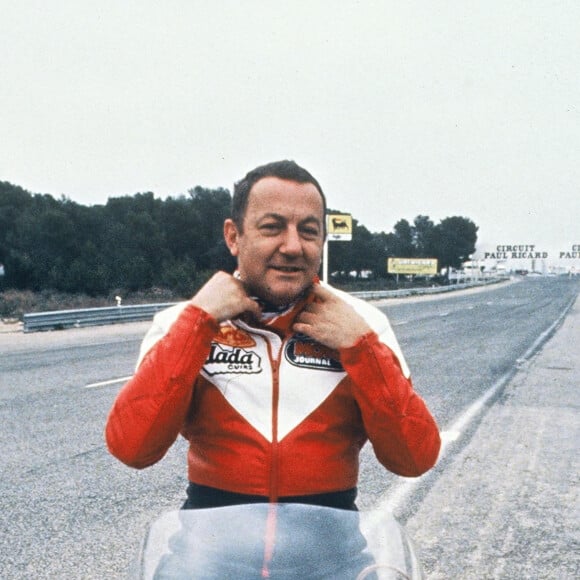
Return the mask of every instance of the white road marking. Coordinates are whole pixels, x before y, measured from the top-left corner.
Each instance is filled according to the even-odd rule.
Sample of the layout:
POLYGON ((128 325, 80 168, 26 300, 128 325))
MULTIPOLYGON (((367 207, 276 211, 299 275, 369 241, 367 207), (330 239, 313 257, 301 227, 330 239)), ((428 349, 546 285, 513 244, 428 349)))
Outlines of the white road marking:
MULTIPOLYGON (((440 432, 441 440, 441 447, 438 462, 440 462, 446 454, 450 444, 460 439, 463 433, 474 419, 484 410, 486 402, 494 396, 512 377, 512 373, 506 373, 489 389, 460 415, 449 428, 444 431, 440 432)), ((401 478, 402 482, 380 503, 379 510, 386 509, 393 512, 403 504, 421 481, 433 477, 433 470, 428 472, 420 478, 401 478)))
POLYGON ((95 388, 107 386, 127 381, 133 377, 131 376, 127 376, 129 377, 124 377, 110 380, 101 382, 94 383, 85 385, 84 389, 85 388, 87 389, 91 388, 95 388))
MULTIPOLYGON (((440 433, 442 443, 438 461, 440 462, 448 451, 450 444, 460 439, 473 421, 486 410, 488 401, 494 397, 513 377, 520 366, 532 357, 536 352, 548 339, 563 320, 575 302, 575 297, 567 304, 558 317, 534 342, 527 350, 522 357, 516 361, 515 369, 507 372, 496 381, 485 393, 456 418, 454 422, 445 430, 440 433)), ((405 502, 421 481, 433 477, 435 469, 418 478, 400 478, 401 483, 379 503, 378 510, 386 509, 394 512, 405 502)))
POLYGON ((444 442, 450 442, 458 440, 462 434, 458 431, 453 431, 448 430, 440 432, 440 437, 443 443, 444 442))

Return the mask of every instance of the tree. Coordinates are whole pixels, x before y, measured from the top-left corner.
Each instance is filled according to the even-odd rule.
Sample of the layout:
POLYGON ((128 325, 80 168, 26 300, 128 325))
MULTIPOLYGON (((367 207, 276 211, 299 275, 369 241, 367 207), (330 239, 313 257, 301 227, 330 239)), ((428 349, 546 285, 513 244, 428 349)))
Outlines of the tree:
POLYGON ((221 244, 223 237, 223 222, 230 215, 231 196, 228 190, 221 188, 212 190, 198 186, 189 191, 193 209, 196 215, 196 248, 195 252, 200 270, 213 269, 213 259, 217 254, 222 258, 221 244))
MULTIPOLYGON (((5 272, 2 282, 5 287, 36 290, 51 289, 100 295, 116 290, 142 290, 157 286, 170 288, 184 296, 190 296, 209 275, 218 269, 233 271, 236 265, 223 240, 222 225, 230 211, 231 195, 226 188, 209 189, 198 186, 189 190, 187 195, 160 200, 151 192, 110 198, 105 205, 83 206, 66 198, 56 199, 49 195, 33 194, 7 182, 0 182, 0 263, 4 264, 5 272)), ((398 220, 391 233, 373 233, 353 218, 353 241, 330 243, 329 271, 343 273, 373 271, 375 276, 386 276, 386 257, 437 257, 441 267, 458 267, 474 252, 478 228, 469 219, 461 217, 446 218, 436 227, 428 216, 418 215, 411 224, 405 219, 398 220)))
POLYGON ((130 197, 110 198, 105 208, 107 217, 101 235, 101 247, 109 268, 109 287, 134 291, 152 287, 160 277, 162 265, 167 256, 164 240, 164 236, 157 217, 160 200, 155 200, 150 192, 130 197))
POLYGON ((409 222, 405 219, 401 219, 395 224, 393 233, 387 234, 387 250, 390 257, 398 257, 409 258, 415 256, 415 248, 413 244, 413 231, 409 222))
POLYGON ((167 198, 160 209, 158 221, 163 233, 167 250, 172 259, 185 263, 189 261, 195 261, 198 250, 197 246, 200 234, 199 229, 199 216, 190 197, 180 196, 167 198))
POLYGON ((351 270, 356 271, 357 277, 361 277, 363 271, 371 270, 374 262, 372 256, 373 244, 373 238, 371 233, 365 226, 360 224, 357 220, 353 220, 353 235, 352 248, 353 266, 351 270))
POLYGON ((32 197, 30 193, 19 187, 8 182, 0 181, 0 261, 5 267, 5 275, 3 278, 3 285, 10 287, 14 287, 18 276, 16 262, 12 248, 14 236, 13 232, 17 222, 32 202, 32 197))
POLYGON ((55 287, 55 281, 60 279, 78 253, 78 240, 76 226, 70 217, 64 200, 58 201, 48 195, 35 195, 14 220, 6 235, 7 261, 11 273, 10 284, 20 288, 39 290, 45 287, 55 287))
POLYGON ((460 268, 463 262, 467 261, 475 251, 478 227, 469 219, 464 217, 454 216, 443 219, 434 229, 433 234, 433 239, 435 255, 439 262, 439 268, 460 268))
POLYGON ((433 257, 434 248, 433 248, 434 225, 433 221, 427 216, 419 215, 414 220, 414 224, 411 229, 412 237, 412 242, 414 247, 415 253, 414 257, 428 258, 433 257))
POLYGON ((387 252, 388 242, 388 235, 384 232, 377 233, 373 233, 370 245, 370 268, 372 271, 375 278, 385 278, 387 275, 387 262, 388 256, 387 252))

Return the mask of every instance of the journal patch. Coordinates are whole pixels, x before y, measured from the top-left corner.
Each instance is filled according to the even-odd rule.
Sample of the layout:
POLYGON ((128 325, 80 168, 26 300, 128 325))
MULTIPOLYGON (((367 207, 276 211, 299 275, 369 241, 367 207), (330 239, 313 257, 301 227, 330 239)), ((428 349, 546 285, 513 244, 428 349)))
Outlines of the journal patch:
POLYGON ((305 368, 340 372, 344 371, 340 361, 338 352, 316 342, 310 338, 304 335, 296 335, 289 340, 284 351, 285 357, 292 365, 305 368))

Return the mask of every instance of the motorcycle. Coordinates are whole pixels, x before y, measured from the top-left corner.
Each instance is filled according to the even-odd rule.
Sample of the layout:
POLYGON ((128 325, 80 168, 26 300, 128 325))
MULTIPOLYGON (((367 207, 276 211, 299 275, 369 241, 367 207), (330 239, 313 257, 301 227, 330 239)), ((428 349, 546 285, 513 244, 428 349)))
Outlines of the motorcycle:
POLYGON ((389 511, 353 511, 303 504, 258 503, 205 509, 172 511, 162 514, 149 528, 141 549, 136 577, 140 580, 251 580, 419 580, 425 577, 413 542, 389 511))

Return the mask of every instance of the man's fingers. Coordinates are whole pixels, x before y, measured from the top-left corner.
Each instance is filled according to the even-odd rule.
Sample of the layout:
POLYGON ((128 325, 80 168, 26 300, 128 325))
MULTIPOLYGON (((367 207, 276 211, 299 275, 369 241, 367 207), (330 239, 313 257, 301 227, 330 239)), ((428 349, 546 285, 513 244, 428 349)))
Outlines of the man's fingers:
POLYGON ((312 337, 310 338, 314 338, 315 337, 311 336, 312 326, 308 324, 300 322, 295 322, 292 327, 292 330, 296 333, 302 334, 312 337))
POLYGON ((244 300, 244 304, 246 307, 244 311, 253 314, 258 320, 261 316, 262 312, 260 306, 253 300, 248 298, 244 300))
POLYGON ((303 311, 296 317, 296 321, 297 323, 306 324, 312 324, 313 318, 315 317, 311 313, 303 311))
POLYGON ((334 294, 320 284, 315 284, 313 287, 313 292, 315 296, 323 301, 325 301, 334 297, 334 294))
POLYGON ((312 303, 305 305, 299 315, 298 318, 304 314, 310 313, 314 313, 316 312, 318 307, 316 303, 312 303))

